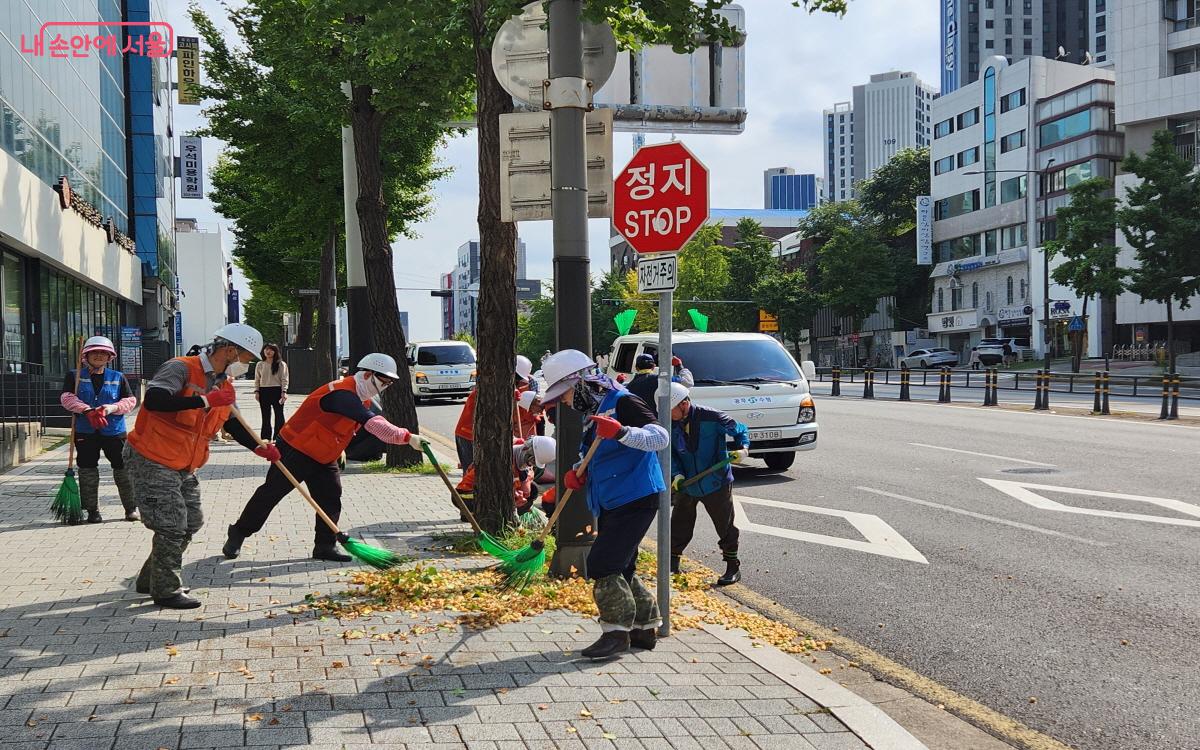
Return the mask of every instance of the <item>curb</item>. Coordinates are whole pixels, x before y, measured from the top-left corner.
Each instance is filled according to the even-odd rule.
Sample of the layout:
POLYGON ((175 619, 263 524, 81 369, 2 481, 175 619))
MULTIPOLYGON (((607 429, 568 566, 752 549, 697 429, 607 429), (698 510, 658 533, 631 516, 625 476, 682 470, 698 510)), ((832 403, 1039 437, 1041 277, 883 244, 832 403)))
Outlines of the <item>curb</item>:
POLYGON ((742 655, 765 669, 829 711, 873 750, 929 750, 926 746, 875 705, 814 670, 810 667, 769 644, 753 642, 745 631, 704 623, 703 629, 742 655))

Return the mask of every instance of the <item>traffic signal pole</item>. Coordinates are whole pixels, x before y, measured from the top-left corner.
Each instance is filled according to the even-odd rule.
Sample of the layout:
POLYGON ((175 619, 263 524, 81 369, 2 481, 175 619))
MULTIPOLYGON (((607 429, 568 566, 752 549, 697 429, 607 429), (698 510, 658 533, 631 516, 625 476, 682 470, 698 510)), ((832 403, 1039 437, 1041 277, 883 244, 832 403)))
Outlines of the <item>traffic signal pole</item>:
MULTIPOLYGON (((553 237, 554 298, 557 349, 574 348, 591 356, 590 291, 587 210, 587 186, 584 118, 591 105, 591 91, 583 80, 582 0, 550 0, 548 10, 549 80, 544 99, 551 112, 551 161, 553 237), (561 93, 573 91, 586 94, 571 101, 569 96, 559 98, 561 93)), ((556 550, 550 565, 551 574, 560 577, 587 576, 586 562, 593 538, 588 532, 596 523, 587 507, 585 489, 577 492, 559 518, 556 550)), ((557 462, 557 498, 565 496, 562 478, 578 460, 583 428, 582 414, 560 405, 556 418, 557 462)))

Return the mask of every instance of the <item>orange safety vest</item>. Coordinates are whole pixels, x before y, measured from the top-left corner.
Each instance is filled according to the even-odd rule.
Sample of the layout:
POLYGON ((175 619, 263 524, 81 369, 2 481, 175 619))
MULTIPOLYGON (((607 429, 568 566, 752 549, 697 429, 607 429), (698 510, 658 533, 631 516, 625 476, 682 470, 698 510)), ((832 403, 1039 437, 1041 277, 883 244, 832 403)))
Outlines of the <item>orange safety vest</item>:
MULTIPOLYGON (((360 427, 360 423, 347 417, 321 409, 320 401, 324 396, 336 390, 344 390, 356 394, 355 378, 351 375, 339 380, 322 385, 308 395, 298 410, 284 425, 279 435, 288 445, 320 463, 327 464, 334 462, 342 453, 360 427)), ((363 402, 364 407, 369 407, 369 402, 363 402)))
MULTIPOLYGON (((139 414, 133 431, 126 439, 145 458, 172 469, 193 471, 206 464, 209 454, 209 442, 229 418, 231 411, 229 405, 207 409, 199 408, 170 412, 162 412, 143 409, 139 414)), ((206 392, 206 375, 198 356, 175 358, 189 366, 189 379, 182 395, 200 395, 206 392)), ((219 388, 232 389, 232 384, 227 379, 219 388)))

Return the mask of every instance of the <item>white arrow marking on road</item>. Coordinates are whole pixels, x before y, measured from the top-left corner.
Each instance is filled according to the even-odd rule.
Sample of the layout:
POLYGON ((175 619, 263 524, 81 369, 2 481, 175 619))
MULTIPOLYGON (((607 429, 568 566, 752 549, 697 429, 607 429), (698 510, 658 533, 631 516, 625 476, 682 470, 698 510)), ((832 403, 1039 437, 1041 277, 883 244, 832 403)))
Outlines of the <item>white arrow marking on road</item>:
POLYGON ((826 508, 734 495, 733 500, 740 516, 739 527, 743 530, 800 541, 847 549, 926 564, 926 558, 887 523, 875 515, 837 509, 826 508), (865 537, 864 541, 756 524, 749 520, 744 504, 751 504, 841 518, 848 522, 865 537))
POLYGON ((1200 519, 1200 506, 1172 499, 1036 484, 986 478, 978 478, 984 483, 1027 504, 1040 509, 1104 517, 1143 521, 1189 527, 1200 527, 1200 520, 1183 519, 1163 516, 1078 507, 1063 504, 1035 492, 1035 490, 1085 496, 1124 500, 1147 503, 1195 517, 1200 519))

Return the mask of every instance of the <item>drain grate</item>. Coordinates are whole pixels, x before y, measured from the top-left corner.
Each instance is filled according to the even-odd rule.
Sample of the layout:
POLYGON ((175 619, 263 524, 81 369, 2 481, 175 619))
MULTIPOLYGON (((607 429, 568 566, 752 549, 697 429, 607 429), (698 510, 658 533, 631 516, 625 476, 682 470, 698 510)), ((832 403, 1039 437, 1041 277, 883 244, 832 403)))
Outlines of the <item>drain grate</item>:
POLYGON ((1050 474, 1058 473, 1058 469, 1050 468, 1023 467, 1019 468, 1000 469, 998 473, 1027 475, 1050 474))

